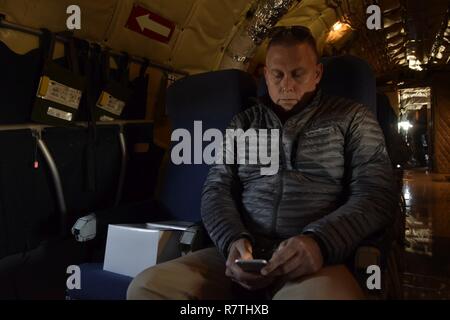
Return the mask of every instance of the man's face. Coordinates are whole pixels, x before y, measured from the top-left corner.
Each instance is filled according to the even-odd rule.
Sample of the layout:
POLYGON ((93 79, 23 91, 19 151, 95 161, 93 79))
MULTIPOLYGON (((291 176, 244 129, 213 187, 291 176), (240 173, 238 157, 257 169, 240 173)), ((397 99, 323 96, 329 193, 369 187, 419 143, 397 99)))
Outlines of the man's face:
POLYGON ((286 110, 290 110, 298 103, 310 93, 314 92, 322 76, 323 66, 317 63, 317 58, 312 48, 305 43, 290 46, 276 45, 269 48, 266 58, 266 66, 264 71, 267 87, 272 101, 286 110))

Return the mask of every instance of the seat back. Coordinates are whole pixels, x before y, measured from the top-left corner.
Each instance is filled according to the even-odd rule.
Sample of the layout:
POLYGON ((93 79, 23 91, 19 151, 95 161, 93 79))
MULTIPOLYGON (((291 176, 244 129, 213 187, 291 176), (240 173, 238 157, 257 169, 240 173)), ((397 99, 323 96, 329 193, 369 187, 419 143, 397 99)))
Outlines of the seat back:
POLYGON ((323 58, 322 62, 324 66, 324 72, 320 85, 323 91, 328 94, 347 98, 363 104, 371 110, 376 117, 376 107, 377 103, 376 96, 376 80, 374 72, 367 62, 359 58, 348 55, 334 57, 323 58))
MULTIPOLYGON (((198 141, 202 141, 201 132, 194 132, 194 121, 201 121, 202 131, 213 128, 224 131, 234 115, 245 109, 248 104, 248 98, 256 95, 256 86, 252 77, 248 74, 239 70, 224 70, 215 72, 209 72, 184 78, 176 82, 167 91, 167 111, 172 124, 172 130, 185 129, 191 134, 191 147, 192 163, 194 154, 193 145, 198 141)), ((196 222, 201 221, 200 210, 201 192, 210 166, 203 164, 185 164, 175 165, 170 159, 161 189, 160 202, 168 217, 172 219, 196 222)), ((178 140, 171 143, 170 152, 178 142, 178 140)), ((202 150, 209 142, 202 142, 202 150)))
MULTIPOLYGON (((333 58, 324 59, 324 76, 321 83, 323 90, 329 94, 345 97, 361 103, 371 110, 378 121, 385 137, 388 147, 391 143, 391 137, 386 135, 390 126, 395 119, 387 97, 377 96, 376 89, 376 80, 373 72, 368 63, 361 59, 349 56, 342 56, 333 58)), ((390 290, 378 291, 373 292, 366 290, 367 297, 379 299, 381 297, 393 296, 395 298, 401 297, 401 286, 398 286, 399 280, 399 275, 397 267, 391 262, 396 260, 394 254, 396 247, 395 241, 402 233, 402 217, 399 213, 400 207, 397 206, 394 210, 395 221, 392 226, 364 240, 357 249, 354 255, 354 264, 355 274, 364 289, 367 278, 367 266, 374 264, 381 266, 382 270, 390 275, 383 278, 385 279, 389 278, 390 284, 386 284, 386 279, 382 287, 390 287, 390 290)), ((397 179, 401 179, 401 174, 397 179)))

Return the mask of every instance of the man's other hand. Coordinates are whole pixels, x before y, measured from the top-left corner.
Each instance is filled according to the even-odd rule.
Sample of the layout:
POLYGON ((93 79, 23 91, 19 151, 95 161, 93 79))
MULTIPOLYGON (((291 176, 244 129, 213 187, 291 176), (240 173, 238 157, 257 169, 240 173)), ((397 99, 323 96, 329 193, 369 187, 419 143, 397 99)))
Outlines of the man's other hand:
POLYGON ((249 273, 242 270, 235 262, 236 259, 242 259, 249 260, 253 259, 251 243, 246 238, 242 238, 237 240, 231 244, 228 256, 226 263, 226 276, 230 277, 232 280, 248 290, 255 290, 259 289, 264 288, 271 284, 273 280, 273 276, 263 276, 259 273, 249 273))
POLYGON ((319 245, 317 243, 312 237, 304 235, 300 235, 289 238, 281 243, 266 266, 261 270, 261 274, 263 275, 275 277, 280 277, 284 280, 292 280, 305 275, 315 273, 321 269, 323 265, 323 259, 319 245))

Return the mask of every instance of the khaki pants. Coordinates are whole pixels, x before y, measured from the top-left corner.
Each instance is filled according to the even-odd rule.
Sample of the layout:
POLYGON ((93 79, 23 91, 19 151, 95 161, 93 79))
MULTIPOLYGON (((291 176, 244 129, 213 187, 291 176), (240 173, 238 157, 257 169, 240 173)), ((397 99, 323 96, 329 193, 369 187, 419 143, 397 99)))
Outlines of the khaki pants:
MULTIPOLYGON (((225 274, 225 261, 216 248, 207 248, 168 262, 162 263, 147 269, 137 275, 128 288, 127 299, 132 300, 154 299, 205 300, 225 299, 225 300, 238 298, 233 289, 236 285, 225 274)), ((295 281, 279 285, 270 295, 273 299, 286 300, 323 300, 364 299, 364 294, 356 281, 345 265, 338 265, 323 268, 315 274, 303 277, 295 281)), ((253 293, 247 291, 250 295, 253 293)))

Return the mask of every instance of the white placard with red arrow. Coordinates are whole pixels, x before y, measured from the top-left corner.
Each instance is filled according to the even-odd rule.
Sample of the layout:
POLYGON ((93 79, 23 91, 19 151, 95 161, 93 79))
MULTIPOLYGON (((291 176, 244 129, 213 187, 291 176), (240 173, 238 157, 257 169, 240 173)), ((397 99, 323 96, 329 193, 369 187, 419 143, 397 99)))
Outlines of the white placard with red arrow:
POLYGON ((133 31, 143 35, 151 39, 166 43, 169 42, 175 28, 175 24, 167 19, 160 16, 137 4, 133 7, 126 24, 127 28, 133 31))

